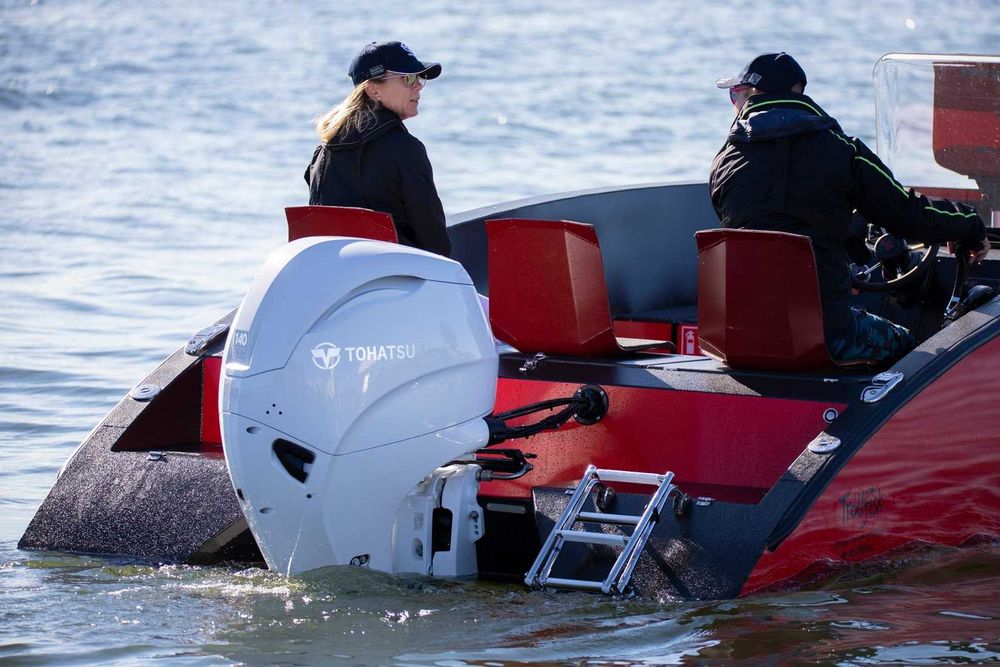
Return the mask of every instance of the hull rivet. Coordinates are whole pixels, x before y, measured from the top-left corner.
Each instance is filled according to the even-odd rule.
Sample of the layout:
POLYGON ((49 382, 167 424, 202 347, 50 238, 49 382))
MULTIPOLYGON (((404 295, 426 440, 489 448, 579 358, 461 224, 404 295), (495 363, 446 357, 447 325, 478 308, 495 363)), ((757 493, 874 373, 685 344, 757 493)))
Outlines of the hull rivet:
POLYGON ((143 402, 149 401, 160 393, 161 387, 156 384, 143 384, 133 388, 130 394, 131 398, 136 401, 143 402))
POLYGON ((816 437, 813 441, 809 443, 808 448, 813 453, 823 454, 831 452, 837 449, 842 444, 839 438, 823 433, 816 437))

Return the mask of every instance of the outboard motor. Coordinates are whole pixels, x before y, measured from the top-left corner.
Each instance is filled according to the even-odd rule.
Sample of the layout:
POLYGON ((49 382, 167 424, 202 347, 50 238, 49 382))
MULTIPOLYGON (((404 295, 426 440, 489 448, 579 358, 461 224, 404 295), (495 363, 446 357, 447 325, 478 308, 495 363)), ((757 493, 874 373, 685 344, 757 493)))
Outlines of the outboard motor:
POLYGON ((476 573, 474 542, 483 533, 482 514, 476 503, 477 465, 442 466, 486 445, 491 435, 485 418, 494 406, 498 366, 494 341, 474 285, 460 263, 423 251, 389 243, 334 237, 298 239, 276 251, 260 269, 236 315, 224 354, 220 406, 224 452, 239 502, 269 567, 290 575, 329 565, 361 565, 387 572, 457 575, 476 573))

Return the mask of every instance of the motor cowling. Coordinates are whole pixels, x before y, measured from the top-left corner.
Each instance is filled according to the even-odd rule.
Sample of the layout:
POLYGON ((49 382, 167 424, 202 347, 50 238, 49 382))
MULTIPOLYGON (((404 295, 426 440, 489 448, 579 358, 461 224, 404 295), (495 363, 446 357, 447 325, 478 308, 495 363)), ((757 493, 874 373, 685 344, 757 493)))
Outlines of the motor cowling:
POLYGON ((258 272, 234 320, 224 353, 220 414, 226 462, 246 519, 270 568, 291 574, 337 564, 364 565, 387 572, 433 572, 433 548, 423 544, 411 525, 423 520, 404 511, 413 492, 439 467, 486 444, 490 435, 484 419, 494 405, 498 364, 494 342, 475 287, 461 265, 443 257, 397 244, 332 237, 295 240, 274 253, 258 272), (398 522, 403 522, 406 539, 397 540, 398 522))

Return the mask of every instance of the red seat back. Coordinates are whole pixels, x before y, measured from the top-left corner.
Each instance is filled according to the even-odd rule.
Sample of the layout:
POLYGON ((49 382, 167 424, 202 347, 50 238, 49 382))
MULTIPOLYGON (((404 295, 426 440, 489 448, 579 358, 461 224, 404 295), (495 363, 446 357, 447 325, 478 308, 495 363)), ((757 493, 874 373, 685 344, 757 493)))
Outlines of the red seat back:
POLYGON ((495 335, 524 353, 542 353, 578 356, 601 356, 621 353, 614 335, 600 248, 595 230, 591 225, 567 221, 515 219, 487 220, 489 268, 490 321, 495 335))
POLYGON ((702 351, 734 368, 807 372, 833 366, 826 347, 816 264, 810 240, 804 236, 779 232, 736 229, 714 229, 695 233, 698 250, 698 332, 702 351))
POLYGON ((288 238, 289 242, 305 237, 316 236, 340 236, 355 237, 397 243, 398 238, 391 214, 363 208, 332 206, 301 206, 285 208, 288 227, 288 238))

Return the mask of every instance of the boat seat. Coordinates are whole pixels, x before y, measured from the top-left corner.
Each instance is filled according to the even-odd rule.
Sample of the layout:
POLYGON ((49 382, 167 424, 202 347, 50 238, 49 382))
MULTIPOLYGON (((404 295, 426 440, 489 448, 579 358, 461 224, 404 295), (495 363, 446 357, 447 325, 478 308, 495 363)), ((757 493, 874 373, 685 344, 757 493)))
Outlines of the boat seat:
POLYGON ((826 345, 815 257, 809 237, 789 233, 740 229, 714 229, 695 233, 698 250, 698 331, 701 350, 731 367, 739 369, 809 372, 838 366, 869 367, 876 363, 869 360, 835 362, 830 356, 826 345))
POLYGON ((398 239, 392 216, 386 213, 363 208, 334 206, 300 206, 285 208, 288 230, 288 238, 289 242, 302 238, 314 236, 348 236, 397 243, 398 239))
POLYGON ((497 219, 486 221, 489 265, 490 322, 495 336, 526 354, 540 353, 587 357, 609 356, 655 348, 672 348, 672 342, 615 338, 598 238, 592 225, 562 220, 497 219))

